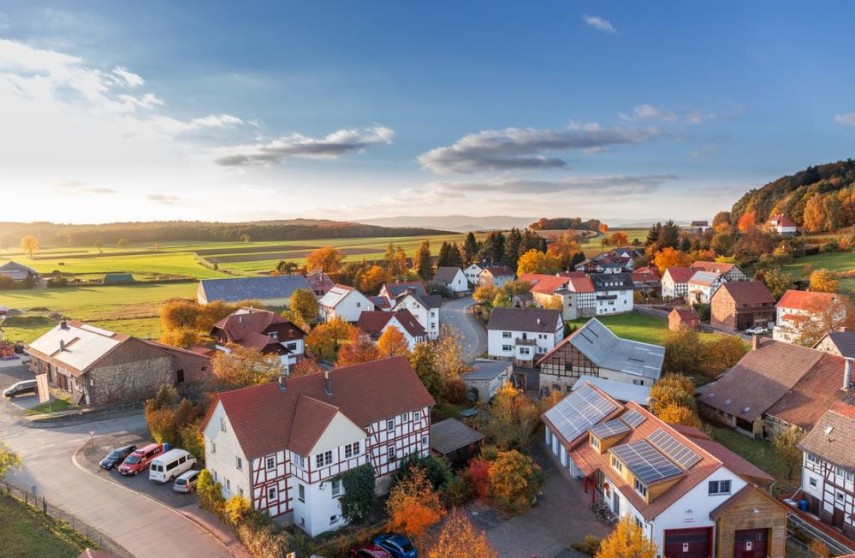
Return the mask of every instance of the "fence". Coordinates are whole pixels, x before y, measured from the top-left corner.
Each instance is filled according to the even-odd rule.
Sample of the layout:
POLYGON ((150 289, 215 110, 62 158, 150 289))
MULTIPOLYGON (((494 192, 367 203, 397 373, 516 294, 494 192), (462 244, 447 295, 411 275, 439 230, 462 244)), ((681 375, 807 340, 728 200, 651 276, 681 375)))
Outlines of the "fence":
POLYGON ((47 501, 44 497, 40 497, 4 481, 3 485, 6 494, 28 505, 38 511, 68 525, 76 532, 91 541, 95 548, 112 554, 121 558, 133 558, 132 554, 102 532, 86 523, 59 507, 47 501))

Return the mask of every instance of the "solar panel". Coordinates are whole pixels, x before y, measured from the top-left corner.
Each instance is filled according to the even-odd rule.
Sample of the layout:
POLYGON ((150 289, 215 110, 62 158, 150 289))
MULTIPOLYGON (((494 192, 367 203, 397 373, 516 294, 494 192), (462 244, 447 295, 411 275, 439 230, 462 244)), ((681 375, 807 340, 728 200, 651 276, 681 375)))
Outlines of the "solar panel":
POLYGON ((636 428, 643 423, 646 419, 646 417, 635 409, 630 409, 620 417, 620 421, 621 420, 632 428, 636 428))
POLYGON ((648 484, 678 475, 683 471, 658 451, 645 440, 638 440, 634 442, 613 447, 610 451, 620 459, 642 483, 648 484))
POLYGON ((654 446, 665 454, 678 464, 685 469, 689 469, 701 459, 699 455, 671 435, 659 428, 647 438, 654 446))
POLYGON ((567 396, 545 414, 545 415, 564 438, 569 441, 574 440, 617 408, 616 404, 610 401, 601 395, 587 383, 567 396))
POLYGON ((630 430, 629 426, 619 420, 615 419, 595 426, 590 430, 593 435, 600 439, 604 439, 631 431, 630 430))

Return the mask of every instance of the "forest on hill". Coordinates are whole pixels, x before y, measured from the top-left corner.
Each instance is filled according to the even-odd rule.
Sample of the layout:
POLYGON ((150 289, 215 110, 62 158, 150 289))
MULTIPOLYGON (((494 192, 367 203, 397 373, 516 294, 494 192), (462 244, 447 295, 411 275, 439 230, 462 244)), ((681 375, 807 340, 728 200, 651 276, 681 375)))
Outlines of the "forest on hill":
POLYGON ((247 241, 276 241, 341 238, 425 236, 448 233, 444 231, 413 227, 385 227, 338 221, 298 219, 292 220, 239 223, 187 221, 137 222, 75 225, 44 222, 26 223, 0 223, 0 248, 16 247, 24 235, 35 235, 44 244, 63 246, 89 246, 95 243, 114 244, 121 239, 131 243, 148 243, 186 241, 220 241, 224 242, 247 241))
POLYGON ((855 225, 855 159, 846 160, 811 167, 791 175, 782 177, 757 189, 748 191, 732 206, 731 217, 735 223, 745 214, 753 212, 756 223, 764 222, 776 214, 783 213, 793 221, 804 231, 809 233, 834 231, 840 228, 855 225))

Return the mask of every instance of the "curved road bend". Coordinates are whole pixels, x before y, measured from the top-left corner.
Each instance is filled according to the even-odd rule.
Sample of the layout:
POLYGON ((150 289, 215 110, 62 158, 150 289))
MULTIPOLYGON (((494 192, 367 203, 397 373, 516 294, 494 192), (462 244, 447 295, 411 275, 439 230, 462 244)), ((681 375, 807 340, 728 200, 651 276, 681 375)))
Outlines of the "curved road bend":
POLYGON ((443 303, 440 308, 440 323, 449 325, 458 331, 462 338, 464 360, 471 362, 487 351, 487 336, 485 328, 472 314, 469 307, 474 304, 471 295, 463 298, 457 299, 443 303))
POLYGON ((100 433, 129 431, 136 432, 145 431, 144 418, 138 415, 54 429, 33 428, 20 424, 17 416, 20 412, 7 400, 0 403, 0 430, 3 440, 24 459, 24 469, 7 474, 8 482, 31 491, 35 485, 37 494, 101 531, 136 556, 158 556, 171 557, 200 556, 217 558, 230 556, 229 552, 208 533, 184 516, 137 493, 101 479, 78 468, 71 460, 78 447, 90 440, 90 431, 95 431, 95 437, 100 433))

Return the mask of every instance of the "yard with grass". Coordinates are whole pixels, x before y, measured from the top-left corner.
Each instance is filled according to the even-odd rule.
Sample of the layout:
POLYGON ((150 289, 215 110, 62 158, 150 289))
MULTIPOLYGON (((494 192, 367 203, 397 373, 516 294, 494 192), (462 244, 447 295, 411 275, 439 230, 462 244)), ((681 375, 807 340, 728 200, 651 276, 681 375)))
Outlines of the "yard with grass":
POLYGON ((794 479, 787 479, 787 467, 785 461, 774 447, 767 441, 750 438, 731 429, 722 427, 709 426, 711 437, 716 441, 747 460, 762 470, 768 473, 778 481, 788 485, 795 486, 799 485, 801 471, 800 467, 794 467, 794 479))
MULTIPOLYGON (((851 252, 831 252, 811 255, 796 259, 794 262, 782 266, 783 270, 795 279, 808 279, 804 273, 806 266, 810 266, 810 270, 825 268, 838 273, 851 272, 855 275, 855 253, 851 252)), ((841 279, 838 291, 855 297, 855 276, 841 279)))
POLYGON ((93 547, 94 543, 88 541, 64 523, 58 522, 9 496, 0 494, 0 553, 5 558, 52 557, 50 558, 77 557, 86 547, 93 547))
MULTIPOLYGON (((606 316, 597 316, 598 319, 618 336, 622 338, 659 345, 663 344, 668 331, 668 324, 666 320, 635 312, 630 312, 606 316)), ((573 326, 581 326, 590 318, 583 318, 568 322, 573 326)), ((705 341, 711 340, 718 334, 700 333, 701 339, 705 341)))
MULTIPOLYGON (((588 258, 615 247, 603 247, 602 244, 603 235, 588 237, 580 246, 588 258)), ((623 229, 615 228, 608 231, 605 236, 611 235, 616 232, 622 232, 626 234, 630 243, 637 239, 643 243, 646 239, 649 228, 631 228, 623 229)))

